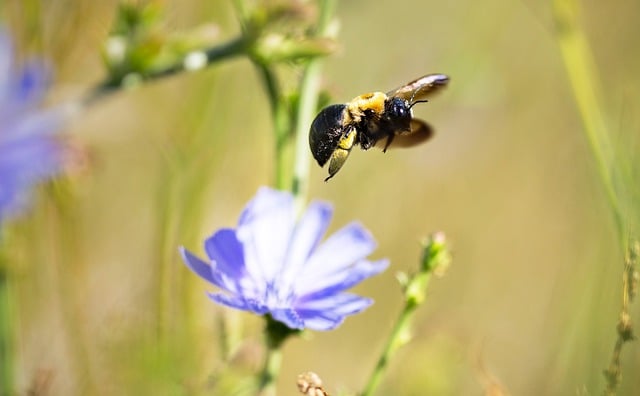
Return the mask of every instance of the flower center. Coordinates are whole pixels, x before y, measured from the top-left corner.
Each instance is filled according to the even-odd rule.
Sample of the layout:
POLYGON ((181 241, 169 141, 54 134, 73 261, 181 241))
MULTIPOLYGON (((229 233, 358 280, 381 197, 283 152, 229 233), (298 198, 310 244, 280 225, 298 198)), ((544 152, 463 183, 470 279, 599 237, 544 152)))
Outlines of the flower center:
POLYGON ((288 287, 284 287, 282 283, 276 280, 268 282, 264 292, 264 304, 271 309, 278 308, 290 308, 293 304, 295 297, 294 293, 292 288, 288 287))

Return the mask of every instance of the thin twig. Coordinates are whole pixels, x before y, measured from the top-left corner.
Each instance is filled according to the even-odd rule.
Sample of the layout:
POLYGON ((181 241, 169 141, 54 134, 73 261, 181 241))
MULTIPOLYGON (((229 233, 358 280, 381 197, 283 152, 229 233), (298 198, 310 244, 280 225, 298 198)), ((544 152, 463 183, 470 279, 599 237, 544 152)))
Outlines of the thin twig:
POLYGON ((637 268, 637 263, 640 252, 640 242, 631 240, 627 249, 624 266, 623 277, 622 307, 617 328, 617 339, 615 343, 610 364, 604 372, 607 383, 603 395, 608 396, 615 395, 621 379, 621 352, 624 344, 634 339, 633 328, 629 311, 629 306, 636 294, 639 276, 637 268))
MULTIPOLYGON (((143 75, 135 75, 135 77, 142 81, 149 81, 156 80, 171 76, 181 72, 196 70, 188 61, 196 56, 200 56, 203 62, 196 69, 201 69, 218 62, 244 54, 248 45, 245 37, 241 36, 220 45, 199 51, 191 51, 178 61, 161 69, 154 70, 143 75)), ((107 80, 99 84, 86 95, 82 101, 85 106, 91 105, 105 98, 118 91, 130 87, 125 83, 126 77, 116 80, 107 80)))

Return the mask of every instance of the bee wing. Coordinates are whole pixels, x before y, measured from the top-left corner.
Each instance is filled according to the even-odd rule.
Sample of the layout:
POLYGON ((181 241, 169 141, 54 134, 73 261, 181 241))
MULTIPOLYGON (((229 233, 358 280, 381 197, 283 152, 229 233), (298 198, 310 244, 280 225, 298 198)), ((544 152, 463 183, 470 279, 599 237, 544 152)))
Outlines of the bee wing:
POLYGON ((409 148, 423 143, 433 136, 434 132, 433 128, 430 125, 423 121, 418 119, 412 119, 410 124, 411 128, 410 131, 398 131, 393 135, 391 143, 388 144, 388 139, 379 139, 375 146, 386 151, 387 148, 409 148))
POLYGON ((449 80, 449 77, 443 74, 430 74, 419 78, 387 93, 387 97, 398 97, 408 101, 414 102, 423 99, 440 90, 446 86, 449 80))

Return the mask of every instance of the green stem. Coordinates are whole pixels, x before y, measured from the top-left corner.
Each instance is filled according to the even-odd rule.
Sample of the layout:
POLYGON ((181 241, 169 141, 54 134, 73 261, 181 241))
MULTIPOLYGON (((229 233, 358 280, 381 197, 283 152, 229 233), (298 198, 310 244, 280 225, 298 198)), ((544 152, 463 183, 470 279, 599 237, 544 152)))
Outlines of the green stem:
MULTIPOLYGON (((411 329, 411 325, 412 319, 416 310, 419 305, 415 300, 408 300, 403 308, 387 341, 383 351, 361 395, 362 396, 369 396, 373 394, 379 385, 389 362, 399 347, 405 344, 408 340, 411 329)), ((424 274, 426 277, 422 279, 425 290, 430 278, 430 274, 424 274)))
POLYGON ((423 245, 422 257, 418 272, 409 278, 405 275, 398 278, 403 286, 405 301, 404 306, 387 341, 383 351, 363 391, 360 396, 369 396, 373 394, 379 385, 389 362, 399 348, 409 342, 411 338, 411 323, 416 310, 425 300, 428 287, 432 274, 442 276, 448 267, 451 260, 451 256, 449 251, 444 233, 436 232, 423 245))
POLYGON ((631 321, 630 306, 637 292, 638 283, 636 278, 638 274, 637 266, 640 253, 640 241, 629 238, 628 245, 625 250, 624 269, 623 274, 622 307, 617 328, 617 339, 614 345, 611 360, 608 366, 604 371, 604 375, 606 380, 606 385, 602 394, 605 396, 614 396, 617 392, 618 387, 622 378, 621 361, 621 353, 624 345, 629 342, 635 339, 633 326, 631 321))
MULTIPOLYGON (((240 36, 220 45, 199 51, 192 51, 177 62, 161 69, 155 70, 143 75, 139 75, 140 79, 144 81, 151 81, 160 79, 174 75, 184 71, 193 70, 187 68, 187 58, 195 53, 200 52, 205 56, 206 61, 200 69, 221 61, 241 55, 245 54, 248 46, 248 41, 244 36, 240 36)), ((107 80, 97 86, 86 95, 82 102, 86 106, 91 105, 100 100, 122 89, 130 87, 121 79, 116 80, 107 80)))
POLYGON ((275 320, 268 314, 265 318, 265 343, 267 348, 266 352, 265 363, 260 378, 258 392, 258 396, 275 396, 276 392, 276 383, 281 366, 282 358, 281 348, 284 343, 289 337, 300 333, 300 331, 289 328, 284 324, 275 320))
POLYGON ((272 115, 275 140, 275 161, 274 184, 277 189, 283 190, 289 188, 290 168, 290 156, 288 152, 289 141, 291 134, 289 113, 278 83, 277 78, 273 70, 267 65, 256 63, 266 89, 272 115))
POLYGON ((613 350, 611 361, 604 373, 607 382, 603 395, 615 395, 621 378, 621 364, 620 357, 624 344, 633 338, 633 329, 629 312, 629 306, 635 292, 632 286, 635 272, 635 259, 631 259, 631 252, 635 247, 635 241, 627 242, 625 237, 629 224, 625 219, 622 208, 622 198, 616 190, 614 182, 619 175, 620 167, 616 165, 616 157, 599 99, 596 68, 586 35, 580 28, 578 22, 579 6, 576 0, 554 0, 554 14, 556 25, 556 37, 583 125, 583 129, 589 143, 613 216, 618 239, 626 254, 622 285, 622 306, 617 329, 617 337, 613 350))
MULTIPOLYGON (((308 183, 310 164, 310 153, 308 145, 308 130, 318 106, 318 94, 320 89, 321 73, 323 62, 322 58, 317 58, 310 61, 305 68, 300 85, 300 95, 296 126, 295 158, 293 182, 291 188, 295 198, 297 210, 300 212, 307 198, 308 192, 308 183)), ((325 0, 320 2, 320 14, 316 32, 316 37, 325 37, 329 35, 329 29, 331 20, 335 6, 337 0, 325 0)))
POLYGON ((296 207, 299 213, 305 203, 308 192, 308 182, 310 166, 310 155, 308 140, 308 129, 317 108, 318 98, 318 94, 320 83, 320 74, 322 67, 322 61, 318 59, 310 62, 304 71, 301 83, 300 92, 300 97, 296 127, 294 174, 291 189, 294 195, 296 207))
POLYGON ((268 347, 265 363, 262 373, 259 388, 258 395, 263 396, 276 396, 276 381, 278 377, 281 366, 282 358, 282 350, 278 347, 268 347))
POLYGON ((0 394, 5 395, 10 395, 14 394, 13 383, 14 357, 12 348, 13 342, 12 325, 13 321, 11 297, 11 293, 9 281, 9 276, 7 269, 0 264, 0 394))
POLYGON ((615 159, 605 120, 599 100, 595 63, 585 34, 579 27, 577 20, 578 14, 578 5, 576 0, 554 0, 554 14, 556 25, 556 37, 583 125, 584 131, 597 166, 598 172, 613 213, 616 229, 620 241, 624 240, 624 219, 614 184, 612 173, 615 159))

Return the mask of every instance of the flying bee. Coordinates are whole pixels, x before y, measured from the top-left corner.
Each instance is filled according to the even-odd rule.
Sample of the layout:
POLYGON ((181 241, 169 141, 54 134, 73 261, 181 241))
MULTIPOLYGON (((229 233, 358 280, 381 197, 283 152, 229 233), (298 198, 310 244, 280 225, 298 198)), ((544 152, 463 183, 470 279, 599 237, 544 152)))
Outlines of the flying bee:
POLYGON ((309 135, 310 150, 321 168, 329 161, 329 175, 324 182, 332 178, 345 163, 352 148, 359 144, 364 151, 379 144, 384 153, 393 143, 393 147, 411 147, 426 141, 433 134, 433 130, 426 122, 412 117, 412 108, 415 104, 427 102, 426 97, 446 86, 450 79, 444 74, 431 74, 419 78, 387 93, 377 92, 369 93, 358 96, 348 103, 331 105, 321 110, 312 123, 309 135))

